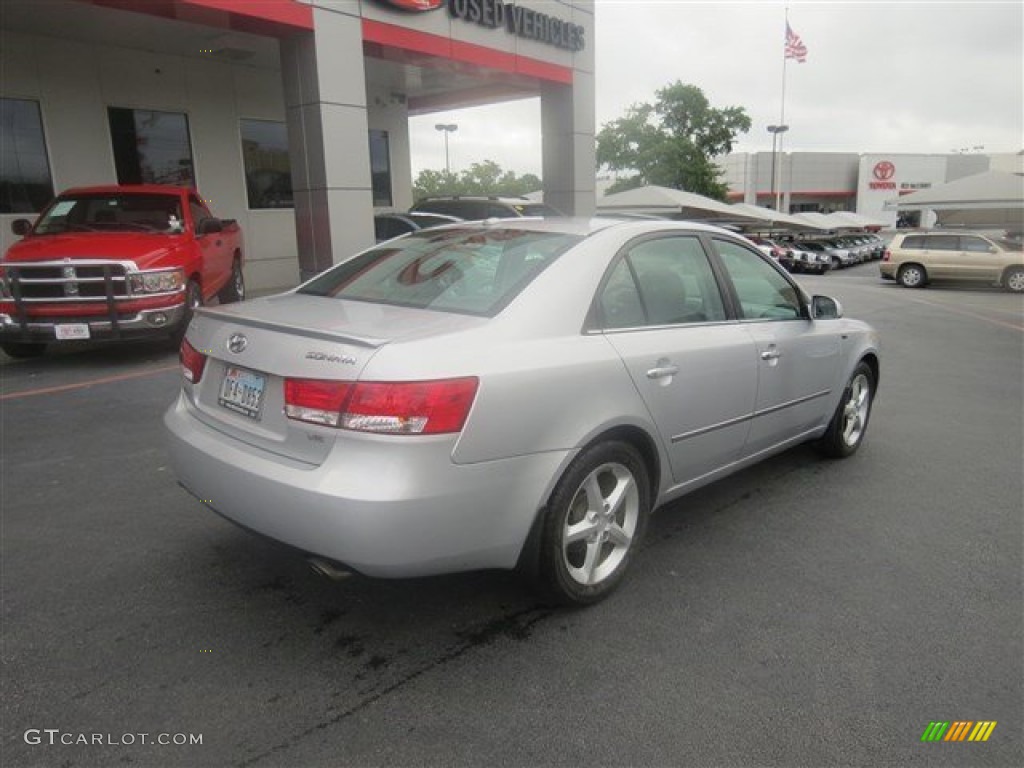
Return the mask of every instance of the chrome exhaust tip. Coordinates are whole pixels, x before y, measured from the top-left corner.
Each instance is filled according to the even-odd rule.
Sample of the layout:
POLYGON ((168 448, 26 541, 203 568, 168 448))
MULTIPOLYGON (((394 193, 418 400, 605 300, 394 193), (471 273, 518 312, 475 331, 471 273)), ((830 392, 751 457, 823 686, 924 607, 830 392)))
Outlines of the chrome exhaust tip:
POLYGON ((308 557, 307 562, 313 572, 334 581, 340 582, 350 577, 352 573, 330 561, 317 557, 308 557))

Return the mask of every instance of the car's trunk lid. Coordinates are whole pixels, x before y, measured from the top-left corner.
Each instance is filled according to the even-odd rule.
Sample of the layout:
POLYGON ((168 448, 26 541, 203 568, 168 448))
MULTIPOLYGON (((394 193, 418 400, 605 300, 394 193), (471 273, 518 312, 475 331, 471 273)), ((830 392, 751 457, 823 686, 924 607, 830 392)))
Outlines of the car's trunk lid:
POLYGON ((200 384, 192 387, 191 397, 199 420, 246 443, 302 463, 317 465, 324 460, 342 430, 293 420, 284 415, 286 378, 356 381, 379 348, 393 342, 454 333, 476 327, 486 320, 478 317, 370 303, 295 294, 285 294, 197 312, 187 337, 190 344, 207 358, 200 384))

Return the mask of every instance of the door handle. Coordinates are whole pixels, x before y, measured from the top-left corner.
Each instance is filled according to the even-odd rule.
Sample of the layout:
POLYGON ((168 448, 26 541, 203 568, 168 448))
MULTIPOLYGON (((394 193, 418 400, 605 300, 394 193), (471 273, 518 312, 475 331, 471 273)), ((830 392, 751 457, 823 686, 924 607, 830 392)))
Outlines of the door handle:
POLYGON ((679 372, 679 366, 668 364, 649 369, 646 373, 647 378, 652 379, 658 379, 673 376, 679 372))

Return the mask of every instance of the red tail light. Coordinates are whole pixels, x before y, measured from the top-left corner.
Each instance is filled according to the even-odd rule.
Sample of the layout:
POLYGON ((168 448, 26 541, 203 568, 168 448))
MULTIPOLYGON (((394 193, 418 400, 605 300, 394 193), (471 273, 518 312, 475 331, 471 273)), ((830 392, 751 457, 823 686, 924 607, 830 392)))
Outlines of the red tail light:
POLYGON ((200 381, 204 371, 207 356, 198 351, 185 339, 183 339, 179 351, 179 357, 182 368, 182 373, 185 379, 191 383, 196 385, 200 381))
POLYGON ((352 387, 352 383, 325 380, 303 379, 285 379, 285 413, 290 418, 301 421, 335 427, 340 425, 342 409, 352 387))
POLYGON ((286 415, 293 419, 358 431, 394 434, 438 434, 459 432, 464 425, 478 388, 478 379, 474 377, 456 379, 412 382, 363 382, 355 383, 290 379, 285 382, 286 415))
POLYGON ((891 252, 887 247, 884 251, 883 255, 882 260, 887 262, 891 260, 891 252))

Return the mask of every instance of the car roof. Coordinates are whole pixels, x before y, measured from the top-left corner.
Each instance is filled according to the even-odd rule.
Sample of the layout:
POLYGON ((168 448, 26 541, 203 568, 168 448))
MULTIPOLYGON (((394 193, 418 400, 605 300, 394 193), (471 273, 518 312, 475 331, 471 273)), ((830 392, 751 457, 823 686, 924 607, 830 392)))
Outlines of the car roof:
POLYGON ((61 196, 74 195, 102 195, 130 193, 171 195, 178 196, 184 191, 193 192, 194 190, 189 187, 151 184, 129 184, 127 185, 102 185, 70 188, 60 193, 61 196))
POLYGON ((684 232, 704 232, 718 234, 725 234, 737 237, 736 233, 704 222, 656 220, 620 219, 602 215, 601 217, 586 218, 582 217, 526 217, 492 218, 480 221, 462 222, 432 229, 433 232, 449 229, 518 229, 539 232, 546 232, 576 235, 586 237, 602 231, 611 230, 621 231, 631 235, 640 235, 653 232, 673 231, 684 232))

